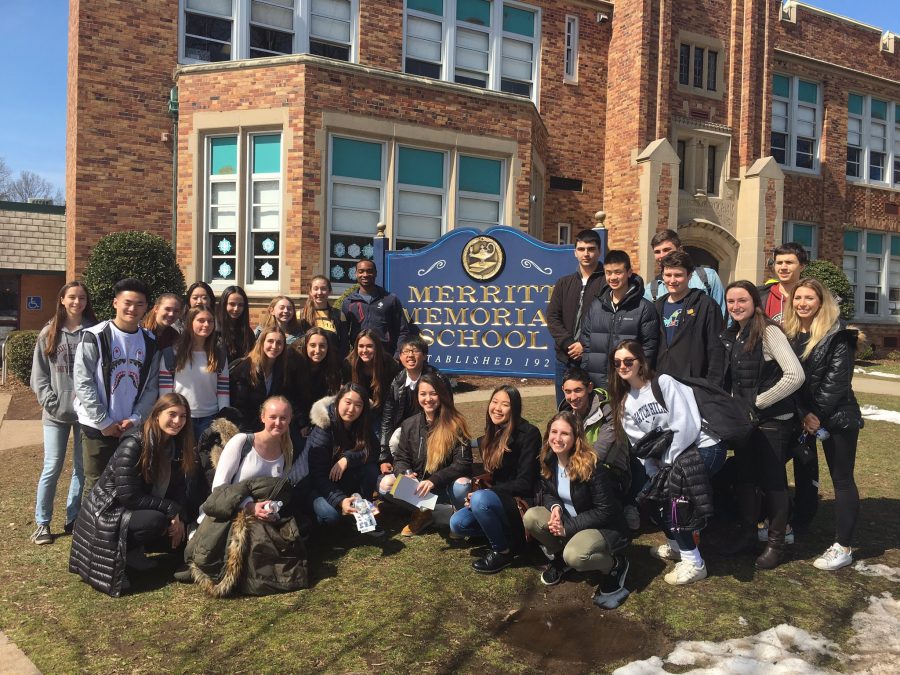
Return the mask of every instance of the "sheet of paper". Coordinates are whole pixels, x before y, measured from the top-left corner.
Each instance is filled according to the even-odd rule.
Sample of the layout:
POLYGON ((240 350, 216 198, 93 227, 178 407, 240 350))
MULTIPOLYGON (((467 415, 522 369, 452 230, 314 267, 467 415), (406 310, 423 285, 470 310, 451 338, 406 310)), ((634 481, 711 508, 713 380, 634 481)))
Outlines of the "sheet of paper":
POLYGON ((418 480, 409 476, 401 475, 396 480, 391 490, 391 494, 394 498, 408 503, 420 508, 434 510, 437 503, 437 495, 429 491, 424 497, 417 496, 415 491, 419 484, 418 480))

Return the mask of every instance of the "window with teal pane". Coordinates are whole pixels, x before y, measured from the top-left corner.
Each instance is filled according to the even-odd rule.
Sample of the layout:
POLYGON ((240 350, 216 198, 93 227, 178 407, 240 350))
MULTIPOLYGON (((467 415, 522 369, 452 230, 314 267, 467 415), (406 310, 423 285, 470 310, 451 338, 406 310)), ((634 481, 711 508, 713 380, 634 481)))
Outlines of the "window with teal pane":
POLYGON ((441 189, 444 185, 444 154, 440 152, 429 151, 412 148, 400 147, 399 152, 399 182, 403 184, 416 185, 441 189))
POLYGON ((900 256, 900 236, 894 235, 891 238, 890 251, 891 249, 891 256, 900 256))
POLYGON ((896 103, 894 104, 895 114, 895 122, 896 124, 900 124, 900 103, 896 103))
POLYGON ((494 160, 460 155, 459 163, 459 189, 462 191, 501 195, 501 174, 502 164, 500 160, 494 160))
POLYGON ((859 231, 848 231, 844 233, 844 251, 856 252, 859 251, 859 231))
POLYGON ((332 175, 379 181, 382 177, 382 144, 345 138, 334 137, 332 144, 332 175))
POLYGON ((534 12, 507 5, 503 6, 503 30, 507 32, 514 33, 530 37, 534 37, 535 33, 535 16, 534 12))
POLYGON ((874 119, 887 120, 887 102, 875 99, 871 99, 871 117, 874 119))
POLYGON ((808 250, 813 247, 813 238, 814 226, 805 224, 794 224, 793 229, 793 237, 794 241, 801 244, 808 250))
POLYGON ((884 235, 879 233, 867 233, 866 238, 866 253, 869 255, 881 255, 883 252, 883 243, 884 235))
POLYGON ((443 0, 407 0, 407 8, 433 14, 440 16, 443 16, 443 0))
POLYGON ((790 98, 790 78, 782 75, 776 74, 773 79, 773 92, 775 96, 786 98, 790 98))
POLYGON ((800 101, 816 104, 818 101, 818 85, 816 84, 800 80, 798 86, 798 97, 800 101))
POLYGON ((229 137, 218 137, 210 139, 211 167, 211 175, 228 175, 235 174, 237 170, 237 136, 229 137))
POLYGON ((280 173, 281 147, 281 139, 279 134, 271 135, 256 135, 252 137, 253 149, 253 173, 280 173))
POLYGON ((463 21, 483 26, 490 26, 491 8, 491 2, 488 0, 457 0, 457 9, 456 16, 457 20, 463 21))
POLYGON ((863 96, 854 94, 849 94, 848 99, 848 110, 851 114, 862 115, 863 113, 863 96))

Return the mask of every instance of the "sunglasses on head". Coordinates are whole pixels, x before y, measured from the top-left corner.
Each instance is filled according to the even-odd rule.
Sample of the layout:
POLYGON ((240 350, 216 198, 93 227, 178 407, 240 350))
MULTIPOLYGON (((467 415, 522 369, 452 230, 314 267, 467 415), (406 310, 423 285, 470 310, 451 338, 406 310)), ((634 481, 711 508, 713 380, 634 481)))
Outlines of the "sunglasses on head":
POLYGON ((636 358, 628 357, 630 358, 618 359, 613 359, 614 367, 618 369, 623 365, 629 368, 632 367, 637 360, 636 358))

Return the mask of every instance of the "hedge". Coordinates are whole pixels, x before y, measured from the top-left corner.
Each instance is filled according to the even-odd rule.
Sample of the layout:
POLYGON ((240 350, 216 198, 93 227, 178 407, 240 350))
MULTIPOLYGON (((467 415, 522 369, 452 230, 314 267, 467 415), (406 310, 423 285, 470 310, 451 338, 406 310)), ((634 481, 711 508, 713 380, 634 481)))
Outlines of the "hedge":
POLYGON ((854 311, 854 289, 842 269, 827 260, 815 260, 810 262, 801 274, 802 278, 816 278, 837 297, 841 310, 841 317, 848 321, 853 319, 854 311))
POLYGON ((159 236, 145 231, 128 231, 114 233, 102 238, 94 249, 84 273, 83 280, 90 293, 93 307, 99 320, 113 318, 113 286, 120 280, 127 277, 133 277, 141 280, 149 286, 151 295, 147 303, 152 303, 160 294, 169 292, 181 295, 185 294, 185 280, 176 260, 174 251, 166 240, 159 236))
POLYGON ((33 355, 39 332, 34 330, 26 330, 24 331, 14 331, 10 333, 6 342, 6 356, 8 372, 12 373, 19 381, 27 385, 29 385, 33 355))

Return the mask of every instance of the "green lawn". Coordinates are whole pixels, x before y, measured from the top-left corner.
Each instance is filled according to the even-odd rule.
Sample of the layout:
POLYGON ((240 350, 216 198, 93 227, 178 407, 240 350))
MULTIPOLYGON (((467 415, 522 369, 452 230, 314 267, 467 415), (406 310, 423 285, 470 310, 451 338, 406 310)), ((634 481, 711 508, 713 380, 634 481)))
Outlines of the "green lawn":
MULTIPOLYGON (((832 488, 822 459, 822 508, 809 536, 794 547, 794 560, 771 573, 754 573, 751 558, 728 560, 717 557, 712 546, 728 535, 719 526, 704 534, 704 550, 712 577, 691 587, 673 589, 662 581, 663 564, 649 557, 647 548, 662 542, 661 534, 647 530, 631 547, 630 599, 615 612, 604 612, 591 606, 592 586, 578 578, 548 590, 537 582, 538 569, 527 561, 496 576, 482 577, 471 572, 472 546, 450 543, 437 531, 407 542, 394 535, 376 546, 345 529, 314 540, 311 565, 314 587, 303 592, 263 598, 208 599, 194 586, 169 583, 159 574, 138 585, 139 592, 116 600, 96 592, 67 571, 68 537, 42 548, 30 544, 34 490, 41 463, 40 446, 0 452, 5 469, 0 489, 0 628, 28 654, 43 672, 413 672, 542 672, 558 668, 568 672, 603 672, 634 659, 666 654, 677 639, 719 640, 748 635, 785 621, 841 642, 849 636, 851 614, 863 608, 869 595, 896 590, 896 584, 847 569, 832 574, 815 571, 810 561, 832 542, 832 488)), ((858 535, 858 558, 900 567, 897 536, 900 526, 895 424, 870 422, 862 432, 856 473, 863 499, 858 535)), ((554 409, 551 397, 525 398, 525 414, 541 428, 554 409)), ((485 403, 461 406, 474 429, 482 425, 485 403)), ((900 398, 861 396, 861 402, 900 409, 900 398)), ((393 534, 405 523, 401 514, 386 512, 385 525, 393 534)), ((60 486, 56 516, 59 522, 65 490, 60 486)))

